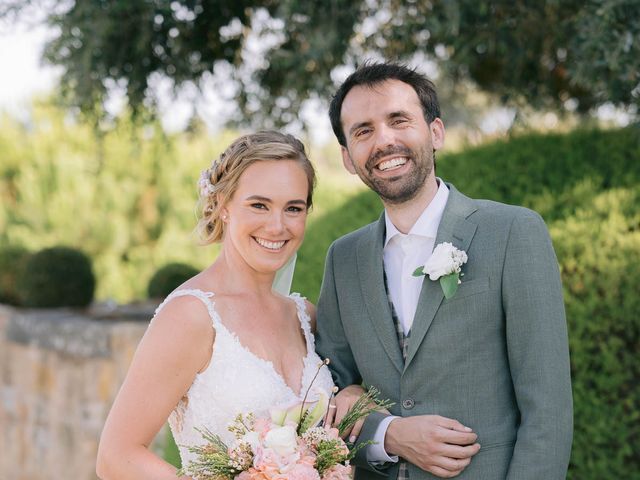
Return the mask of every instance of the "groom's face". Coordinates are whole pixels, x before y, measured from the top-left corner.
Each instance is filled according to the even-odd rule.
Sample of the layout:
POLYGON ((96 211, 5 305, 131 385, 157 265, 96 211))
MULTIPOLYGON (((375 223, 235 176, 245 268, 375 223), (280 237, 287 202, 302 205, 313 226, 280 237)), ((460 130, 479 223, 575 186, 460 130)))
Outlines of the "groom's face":
POLYGON ((358 176, 387 203, 398 204, 411 200, 425 187, 427 177, 433 173, 433 152, 442 146, 444 139, 444 127, 439 118, 427 125, 419 99, 414 89, 409 85, 397 80, 388 80, 372 86, 357 86, 351 89, 344 99, 341 110, 341 120, 347 143, 346 147, 342 147, 343 162, 348 171, 358 176))

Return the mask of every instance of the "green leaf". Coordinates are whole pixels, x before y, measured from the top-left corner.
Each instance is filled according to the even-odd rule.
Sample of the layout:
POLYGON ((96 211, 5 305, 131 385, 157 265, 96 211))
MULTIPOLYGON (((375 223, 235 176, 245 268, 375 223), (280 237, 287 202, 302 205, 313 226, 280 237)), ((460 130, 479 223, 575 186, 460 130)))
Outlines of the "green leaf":
POLYGON ((411 274, 415 277, 419 277, 425 275, 423 271, 424 266, 421 266, 414 270, 415 271, 411 274))
POLYGON ((447 299, 449 299, 453 297, 458 289, 459 273, 453 273, 448 275, 440 277, 440 283, 444 294, 447 299))

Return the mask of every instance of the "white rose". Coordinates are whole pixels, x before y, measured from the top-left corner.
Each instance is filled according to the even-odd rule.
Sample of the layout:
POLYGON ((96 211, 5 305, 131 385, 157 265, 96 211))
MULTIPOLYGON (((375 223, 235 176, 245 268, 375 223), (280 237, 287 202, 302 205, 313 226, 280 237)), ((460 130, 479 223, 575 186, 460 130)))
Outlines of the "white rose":
POLYGON ((265 437, 265 446, 273 450, 281 456, 288 456, 295 452, 297 445, 297 438, 296 429, 291 426, 284 426, 282 427, 276 427, 269 431, 265 437))
POLYGON ((467 262, 467 256, 465 252, 457 249, 450 242, 444 242, 437 245, 430 257, 424 265, 423 272, 433 281, 437 280, 441 277, 447 275, 460 272, 461 265, 467 262))

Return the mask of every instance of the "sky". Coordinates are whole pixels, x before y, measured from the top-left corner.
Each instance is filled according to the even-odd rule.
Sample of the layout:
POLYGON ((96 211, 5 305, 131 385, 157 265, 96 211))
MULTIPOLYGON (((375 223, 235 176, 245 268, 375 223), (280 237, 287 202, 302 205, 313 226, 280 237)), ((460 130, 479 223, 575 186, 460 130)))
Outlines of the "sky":
MULTIPOLYGON (((61 74, 61 69, 45 64, 41 59, 45 43, 53 34, 50 29, 43 25, 32 26, 21 23, 16 25, 0 24, 0 111, 5 111, 18 118, 28 118, 31 99, 36 96, 49 94, 55 87, 61 74)), ((161 109, 166 112, 170 111, 172 115, 166 115, 163 122, 168 131, 180 130, 185 126, 191 116, 192 110, 191 104, 186 101, 170 102, 168 93, 162 97, 168 100, 161 102, 161 109)), ((123 105, 123 98, 116 95, 109 102, 108 108, 118 110, 123 105)), ((170 88, 161 84, 158 88, 165 89, 170 88)))
POLYGON ((52 90, 59 76, 59 69, 41 65, 40 58, 44 45, 50 34, 44 26, 30 27, 25 25, 9 26, 3 24, 0 33, 0 109, 19 116, 23 116, 33 95, 44 94, 52 90))

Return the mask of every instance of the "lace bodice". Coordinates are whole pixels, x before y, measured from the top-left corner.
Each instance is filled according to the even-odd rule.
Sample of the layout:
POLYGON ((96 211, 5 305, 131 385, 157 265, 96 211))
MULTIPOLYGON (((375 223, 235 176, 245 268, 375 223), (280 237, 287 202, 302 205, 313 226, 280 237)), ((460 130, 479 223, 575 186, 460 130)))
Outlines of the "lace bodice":
MULTIPOLYGON (((274 367, 272 363, 257 356, 241 344, 237 336, 225 327, 215 309, 214 293, 192 289, 175 291, 157 308, 156 315, 170 299, 189 294, 198 298, 206 305, 216 333, 215 342, 210 363, 205 370, 197 375, 188 391, 169 416, 169 425, 179 449, 183 465, 194 458, 186 447, 203 443, 202 436, 195 430, 205 428, 220 436, 229 445, 234 437, 226 428, 239 413, 252 412, 258 416, 268 416, 270 408, 287 406, 301 401, 313 378, 321 361, 315 350, 314 338, 310 328, 310 321, 303 298, 297 294, 290 295, 297 305, 297 315, 306 340, 307 355, 304 359, 300 395, 293 391, 274 367)), ((328 368, 323 367, 314 382, 308 400, 315 400, 318 387, 329 395, 333 384, 328 368)))

